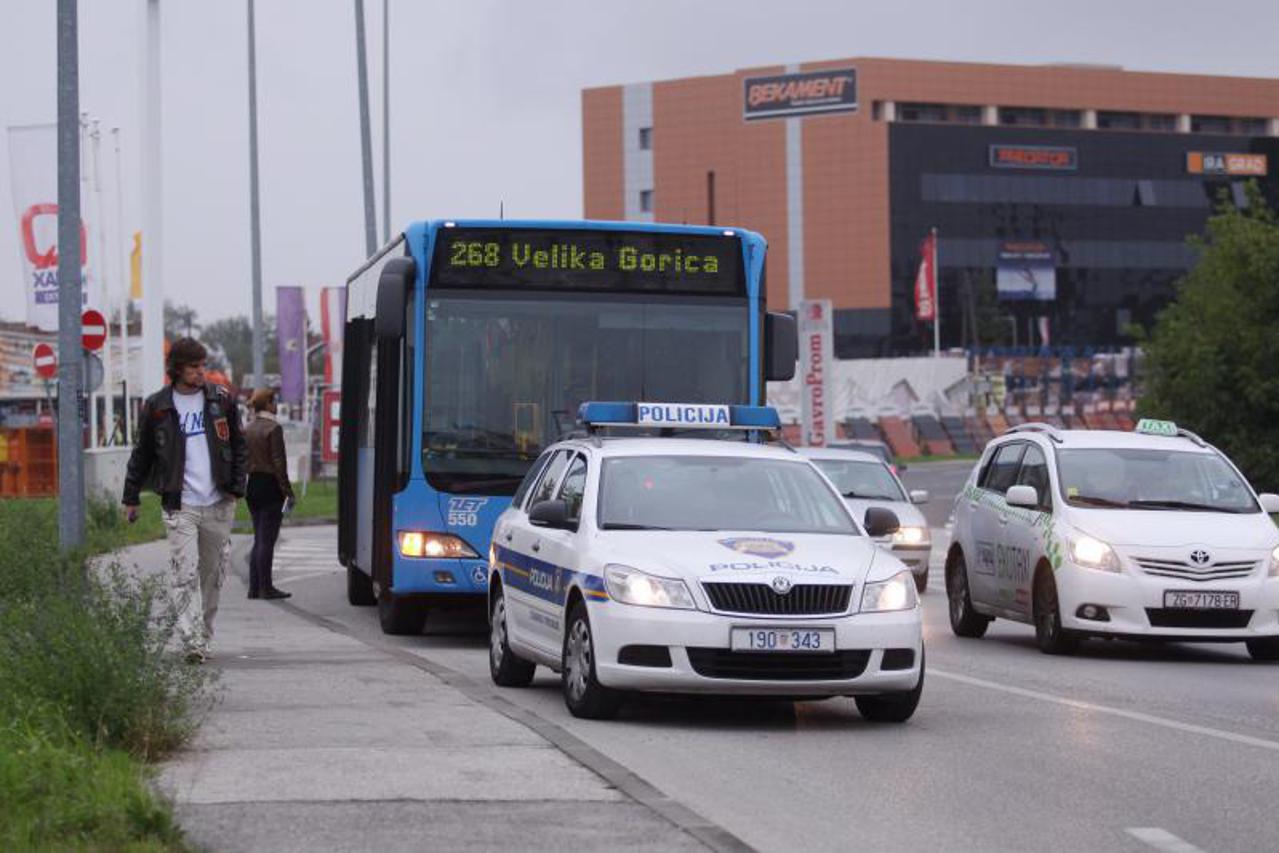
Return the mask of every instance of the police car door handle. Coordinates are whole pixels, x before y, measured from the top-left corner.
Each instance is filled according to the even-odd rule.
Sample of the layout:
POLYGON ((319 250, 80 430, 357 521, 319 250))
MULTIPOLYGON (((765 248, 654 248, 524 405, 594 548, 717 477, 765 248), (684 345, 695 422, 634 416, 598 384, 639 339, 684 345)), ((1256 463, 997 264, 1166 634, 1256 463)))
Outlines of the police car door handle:
POLYGON ((508 542, 512 541, 513 533, 508 531, 503 538, 508 542))
POLYGON ((540 543, 536 541, 534 541, 531 547, 534 552, 540 551, 540 543))
POLYGON ((1009 517, 1003 513, 998 516, 998 521, 1000 525, 1005 525, 1009 522, 1009 517))

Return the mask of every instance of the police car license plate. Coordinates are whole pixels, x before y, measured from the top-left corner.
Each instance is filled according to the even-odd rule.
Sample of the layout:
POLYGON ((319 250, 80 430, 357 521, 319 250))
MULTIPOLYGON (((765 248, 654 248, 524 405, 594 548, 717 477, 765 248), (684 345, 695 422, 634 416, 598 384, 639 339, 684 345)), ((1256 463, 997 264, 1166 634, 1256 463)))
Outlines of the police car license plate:
POLYGON ((802 653, 835 652, 835 630, 830 628, 817 628, 769 627, 767 628, 733 628, 731 635, 731 650, 736 651, 759 652, 798 652, 802 653))
POLYGON ((1183 591, 1169 590, 1164 592, 1164 608, 1193 609, 1239 609, 1239 592, 1183 591))

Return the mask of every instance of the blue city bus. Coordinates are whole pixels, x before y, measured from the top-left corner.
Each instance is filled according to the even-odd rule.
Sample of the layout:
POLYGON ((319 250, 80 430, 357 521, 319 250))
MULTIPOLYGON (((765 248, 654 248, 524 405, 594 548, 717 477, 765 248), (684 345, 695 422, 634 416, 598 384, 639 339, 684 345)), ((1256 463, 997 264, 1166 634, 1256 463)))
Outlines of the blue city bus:
POLYGON ((766 242, 756 233, 734 228, 581 221, 502 221, 430 221, 413 223, 348 278, 341 392, 338 555, 348 574, 348 599, 352 605, 378 605, 382 630, 392 634, 421 633, 429 607, 484 599, 492 525, 544 448, 573 429, 580 403, 591 399, 763 405, 766 381, 790 379, 796 367, 797 341, 793 317, 767 311, 764 285, 766 242))

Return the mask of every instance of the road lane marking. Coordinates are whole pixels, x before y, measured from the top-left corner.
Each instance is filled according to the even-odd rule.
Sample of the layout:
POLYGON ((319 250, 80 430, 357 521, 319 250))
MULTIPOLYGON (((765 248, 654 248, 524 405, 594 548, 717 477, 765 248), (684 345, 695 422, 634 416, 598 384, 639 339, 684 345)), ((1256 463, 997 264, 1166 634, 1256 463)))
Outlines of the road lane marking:
POLYGON ((1134 827, 1126 829, 1126 832, 1149 846, 1166 853, 1205 853, 1202 849, 1158 827, 1134 827))
POLYGON ((1068 707, 1109 715, 1179 731, 1211 737, 1243 745, 1279 751, 1279 742, 1195 724, 1187 723, 1159 716, 1059 696, 941 670, 929 667, 928 676, 998 691, 1035 700, 1048 702, 1068 707))

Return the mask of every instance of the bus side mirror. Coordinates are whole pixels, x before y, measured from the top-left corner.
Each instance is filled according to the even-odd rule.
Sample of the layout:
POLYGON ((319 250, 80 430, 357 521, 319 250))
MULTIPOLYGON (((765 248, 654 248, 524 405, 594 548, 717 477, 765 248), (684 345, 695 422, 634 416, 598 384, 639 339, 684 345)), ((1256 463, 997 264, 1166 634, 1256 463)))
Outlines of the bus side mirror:
POLYGON ((786 381, 794 378, 798 357, 798 341, 796 319, 789 314, 768 312, 765 318, 766 381, 786 381))
POLYGON ((412 287, 416 273, 416 265, 411 257, 396 257, 386 262, 379 276, 376 303, 376 310, 374 327, 376 337, 380 340, 397 340, 404 336, 406 325, 406 313, 407 297, 412 287))

